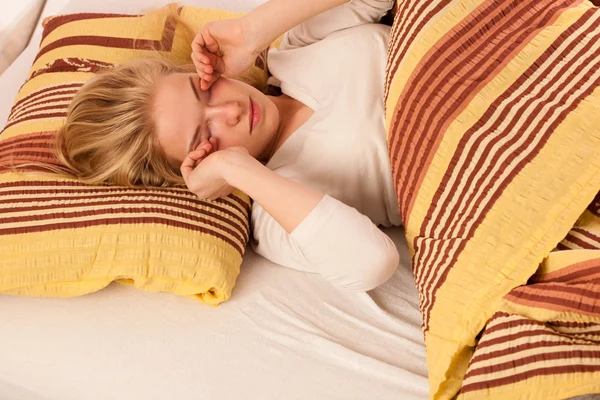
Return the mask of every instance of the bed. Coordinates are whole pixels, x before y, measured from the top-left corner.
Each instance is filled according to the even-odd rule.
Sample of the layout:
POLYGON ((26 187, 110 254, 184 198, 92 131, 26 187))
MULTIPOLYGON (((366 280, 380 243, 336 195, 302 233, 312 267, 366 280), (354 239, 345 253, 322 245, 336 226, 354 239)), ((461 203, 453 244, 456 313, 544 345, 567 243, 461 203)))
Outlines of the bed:
MULTIPOLYGON (((103 399, 171 398, 184 399, 259 399, 427 399, 427 371, 417 292, 414 285, 408 252, 402 228, 385 229, 398 247, 402 258, 398 270, 386 284, 368 293, 352 294, 337 291, 318 276, 282 268, 247 250, 232 298, 218 307, 213 308, 187 298, 166 294, 149 293, 117 284, 90 295, 69 299, 58 299, 0 296, 0 400, 103 399)), ((32 43, 0 78, 0 120, 5 121, 14 98, 36 53, 39 37, 34 37, 32 43)), ((62 12, 66 13, 83 11, 133 13, 162 5, 167 1, 73 1, 62 12)), ((263 0, 184 1, 183 3, 246 12, 263 0)))

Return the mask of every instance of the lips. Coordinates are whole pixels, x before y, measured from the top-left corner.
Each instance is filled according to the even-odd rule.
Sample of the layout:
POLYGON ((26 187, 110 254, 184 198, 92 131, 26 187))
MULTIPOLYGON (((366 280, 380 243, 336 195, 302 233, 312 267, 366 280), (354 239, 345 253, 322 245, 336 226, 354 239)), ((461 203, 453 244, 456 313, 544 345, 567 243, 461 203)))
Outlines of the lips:
POLYGON ((250 105, 249 110, 250 108, 249 116, 250 132, 251 134, 260 121, 261 114, 260 111, 260 106, 254 101, 250 98, 250 105))

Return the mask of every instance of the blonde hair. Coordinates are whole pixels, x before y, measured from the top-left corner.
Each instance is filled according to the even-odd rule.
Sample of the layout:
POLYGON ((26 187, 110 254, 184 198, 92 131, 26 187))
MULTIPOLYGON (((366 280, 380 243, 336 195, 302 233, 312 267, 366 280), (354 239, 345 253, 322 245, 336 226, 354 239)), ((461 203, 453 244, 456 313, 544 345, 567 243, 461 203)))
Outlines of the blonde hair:
MULTIPOLYGON (((156 138, 153 115, 153 99, 157 78, 168 74, 196 72, 190 58, 187 64, 179 65, 160 57, 151 57, 133 61, 102 72, 88 81, 77 93, 68 107, 66 122, 56 133, 56 156, 80 181, 94 185, 107 183, 125 186, 145 186, 162 187, 184 185, 179 169, 169 163, 156 138)), ((233 78, 248 83, 265 93, 267 85, 266 61, 262 58, 263 69, 251 68, 242 76, 233 78)), ((172 29, 181 24, 184 28, 189 50, 186 54, 191 54, 191 42, 195 33, 181 19, 173 5, 156 11, 157 15, 166 12, 175 23, 168 24, 172 29)), ((46 168, 61 174, 60 169, 52 166, 46 168)))

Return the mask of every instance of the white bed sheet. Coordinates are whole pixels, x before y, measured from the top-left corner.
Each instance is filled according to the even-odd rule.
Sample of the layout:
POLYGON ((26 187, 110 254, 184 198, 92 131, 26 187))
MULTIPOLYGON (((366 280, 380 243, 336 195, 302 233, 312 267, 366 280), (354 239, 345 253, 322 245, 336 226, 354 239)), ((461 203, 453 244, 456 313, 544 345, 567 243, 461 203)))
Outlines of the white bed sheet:
MULTIPOLYGON (((94 294, 72 299, 52 299, 0 296, 0 400, 208 399, 363 400, 427 399, 427 372, 417 293, 413 283, 408 252, 401 227, 384 230, 397 243, 401 256, 400 268, 387 283, 368 293, 352 294, 338 291, 317 276, 280 267, 248 250, 231 300, 213 309, 191 299, 168 294, 149 293, 116 284, 94 294)), ((5 121, 12 101, 30 66, 39 40, 32 40, 32 44, 0 79, 0 120, 5 121)), ((77 0, 68 5, 65 11, 137 12, 143 9, 164 4, 164 0, 123 2, 112 0, 97 2, 77 0)), ((212 1, 185 1, 200 6, 246 11, 262 0, 212 1)))

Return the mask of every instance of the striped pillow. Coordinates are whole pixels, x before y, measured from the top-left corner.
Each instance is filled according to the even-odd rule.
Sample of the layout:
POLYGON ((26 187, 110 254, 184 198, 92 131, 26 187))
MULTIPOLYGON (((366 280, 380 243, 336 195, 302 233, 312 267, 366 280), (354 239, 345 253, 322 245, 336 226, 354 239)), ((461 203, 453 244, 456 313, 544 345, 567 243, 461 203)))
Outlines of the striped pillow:
MULTIPOLYGON (((419 293, 426 347, 431 399, 492 398, 553 399, 600 391, 600 349, 597 324, 600 320, 597 279, 600 242, 585 255, 576 249, 548 268, 538 266, 567 234, 600 189, 600 10, 585 0, 398 0, 390 44, 385 91, 389 149, 393 175, 412 257, 415 280, 419 293), (564 266, 588 275, 585 281, 554 274, 564 266), (565 299, 590 308, 550 313, 565 299), (480 333, 489 321, 481 348, 476 347, 480 333), (538 288, 555 287, 556 293, 540 294, 538 288), (554 321, 559 329, 539 329, 554 321), (580 342, 565 354, 565 344, 580 342)), ((579 229, 574 236, 590 234, 579 229)))
MULTIPOLYGON (((94 187, 38 171, 34 167, 16 172, 8 167, 14 162, 56 162, 51 150, 56 131, 64 121, 67 105, 80 87, 99 70, 147 55, 152 50, 139 50, 160 44, 165 56, 178 64, 189 63, 190 44, 185 42, 179 27, 169 36, 170 17, 154 15, 77 14, 54 17, 46 23, 40 48, 27 80, 20 90, 0 139, 0 293, 25 295, 66 297, 81 295, 101 289, 113 281, 129 284, 148 291, 164 291, 196 298, 208 304, 216 305, 230 298, 249 236, 250 199, 240 191, 216 201, 202 201, 185 189, 136 189, 102 186, 94 187), (158 30, 156 18, 162 19, 158 30)), ((240 16, 226 11, 184 7, 178 10, 182 18, 197 30, 203 22, 240 16)))

